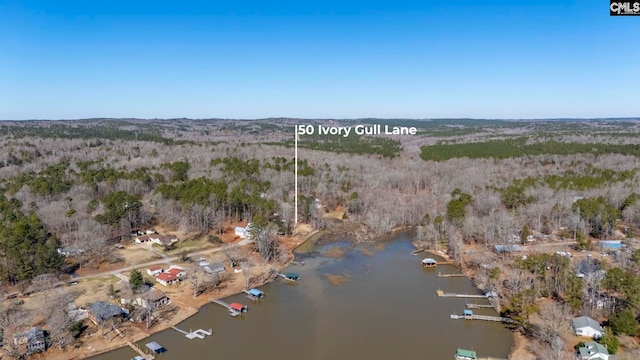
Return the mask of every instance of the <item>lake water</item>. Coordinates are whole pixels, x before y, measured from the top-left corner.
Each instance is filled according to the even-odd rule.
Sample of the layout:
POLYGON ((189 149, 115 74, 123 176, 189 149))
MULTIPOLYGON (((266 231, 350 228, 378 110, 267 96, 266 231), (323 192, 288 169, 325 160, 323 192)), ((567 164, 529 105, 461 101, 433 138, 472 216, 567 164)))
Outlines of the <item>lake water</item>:
MULTIPOLYGON (((241 294, 224 299, 228 302, 236 301, 249 305, 249 312, 234 318, 223 307, 214 304, 203 307, 200 313, 177 326, 182 329, 213 329, 214 334, 208 338, 190 340, 173 330, 166 330, 140 342, 141 346, 155 340, 168 350, 156 359, 240 359, 317 360, 366 359, 370 360, 407 359, 452 359, 457 347, 475 350, 479 356, 492 356, 506 359, 512 343, 512 333, 500 323, 450 319, 450 314, 462 314, 466 301, 486 303, 484 299, 437 298, 436 291, 476 294, 480 293, 466 277, 437 278, 437 272, 449 273, 458 272, 454 267, 446 265, 433 269, 423 269, 420 264, 421 256, 413 256, 409 253, 414 249, 404 234, 400 234, 382 249, 364 253, 351 247, 346 256, 340 259, 331 259, 320 256, 317 252, 304 255, 305 266, 294 266, 287 270, 299 274, 302 278, 298 283, 291 283, 280 279, 261 288, 267 296, 254 304, 241 294), (349 280, 339 285, 331 285, 325 274, 345 274, 349 280)), ((130 359, 136 355, 129 347, 96 356, 94 360, 117 360, 130 359)), ((497 315, 493 310, 473 310, 477 314, 497 315)), ((320 253, 324 247, 338 245, 331 244, 317 247, 320 253)))

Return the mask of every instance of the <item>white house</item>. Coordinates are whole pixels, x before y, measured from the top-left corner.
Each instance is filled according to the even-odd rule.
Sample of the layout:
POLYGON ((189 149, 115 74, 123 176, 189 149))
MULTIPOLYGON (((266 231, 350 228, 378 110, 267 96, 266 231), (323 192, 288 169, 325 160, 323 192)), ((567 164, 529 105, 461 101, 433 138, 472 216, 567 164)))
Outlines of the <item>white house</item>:
POLYGON ((167 273, 171 274, 179 278, 185 277, 187 274, 183 269, 177 266, 173 265, 172 264, 166 272, 167 273))
POLYGON ((245 238, 247 237, 247 232, 246 228, 240 227, 236 227, 235 230, 235 236, 238 236, 244 239, 245 238))
POLYGON ((150 240, 155 243, 161 245, 165 246, 173 244, 177 242, 178 242, 178 238, 176 236, 172 235, 150 235, 150 240))
POLYGON ((596 359, 601 360, 609 360, 610 356, 608 350, 602 345, 594 341, 586 343, 583 347, 578 348, 578 360, 592 360, 596 359))
POLYGON ((151 240, 150 236, 146 235, 139 235, 135 237, 135 242, 138 243, 144 243, 150 241, 152 241, 151 240))
POLYGON ((599 323, 593 319, 587 316, 573 318, 571 326, 575 334, 575 335, 597 339, 602 338, 603 330, 599 323))
POLYGON ((162 266, 152 266, 147 269, 147 274, 151 276, 155 276, 163 272, 163 270, 162 266))

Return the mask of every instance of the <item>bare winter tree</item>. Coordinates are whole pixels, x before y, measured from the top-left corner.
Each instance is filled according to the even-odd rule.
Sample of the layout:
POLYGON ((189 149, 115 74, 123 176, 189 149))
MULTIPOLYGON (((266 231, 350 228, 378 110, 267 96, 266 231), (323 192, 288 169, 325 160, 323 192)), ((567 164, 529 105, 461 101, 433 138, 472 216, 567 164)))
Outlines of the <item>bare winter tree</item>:
POLYGON ((535 336, 542 341, 552 346, 556 338, 561 338, 569 332, 569 324, 571 317, 571 313, 566 305, 561 305, 553 301, 550 301, 541 303, 537 318, 538 321, 535 322, 534 331, 535 336))

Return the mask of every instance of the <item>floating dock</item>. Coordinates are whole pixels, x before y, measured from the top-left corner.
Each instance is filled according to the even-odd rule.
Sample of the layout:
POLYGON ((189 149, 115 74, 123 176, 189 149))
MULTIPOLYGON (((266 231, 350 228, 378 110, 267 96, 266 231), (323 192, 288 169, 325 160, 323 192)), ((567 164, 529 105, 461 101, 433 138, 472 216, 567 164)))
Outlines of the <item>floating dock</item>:
POLYGON ((196 338, 203 339, 207 336, 209 336, 213 334, 212 329, 207 330, 209 331, 202 330, 204 329, 199 329, 195 331, 190 331, 188 332, 178 328, 178 327, 174 326, 170 326, 172 329, 176 331, 185 335, 188 339, 192 339, 196 338))
POLYGON ((480 295, 466 294, 446 293, 445 293, 441 290, 437 290, 437 295, 440 297, 448 297, 467 298, 487 298, 490 296, 486 295, 480 295))

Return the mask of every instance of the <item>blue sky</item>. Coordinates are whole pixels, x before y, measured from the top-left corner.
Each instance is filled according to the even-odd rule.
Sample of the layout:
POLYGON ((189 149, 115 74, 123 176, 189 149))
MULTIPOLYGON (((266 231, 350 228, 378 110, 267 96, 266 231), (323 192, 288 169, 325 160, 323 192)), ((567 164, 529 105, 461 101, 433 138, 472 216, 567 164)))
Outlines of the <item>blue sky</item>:
POLYGON ((640 116, 640 69, 637 64, 640 54, 640 17, 609 17, 607 2, 601 0, 475 1, 341 1, 323 0, 277 1, 126 1, 112 0, 0 1, 0 119, 67 119, 92 117, 189 118, 259 118, 270 117, 343 118, 375 117, 390 118, 429 118, 452 117, 493 118, 614 117, 640 116))

